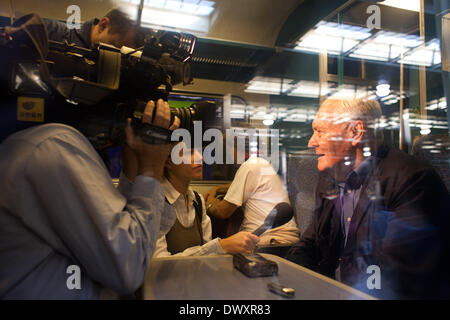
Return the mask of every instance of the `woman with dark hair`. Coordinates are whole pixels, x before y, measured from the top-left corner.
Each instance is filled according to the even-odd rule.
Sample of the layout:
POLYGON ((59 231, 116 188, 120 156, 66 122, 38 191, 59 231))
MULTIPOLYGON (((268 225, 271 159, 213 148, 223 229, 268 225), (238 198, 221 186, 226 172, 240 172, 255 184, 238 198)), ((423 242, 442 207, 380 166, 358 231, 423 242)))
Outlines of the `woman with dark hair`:
POLYGON ((153 257, 157 257, 174 255, 183 256, 218 254, 222 254, 251 253, 259 239, 259 237, 248 232, 240 232, 224 239, 216 238, 212 240, 212 231, 211 220, 207 215, 203 197, 194 191, 189 186, 191 180, 202 178, 202 163, 194 160, 202 158, 196 150, 190 150, 182 155, 180 164, 176 164, 169 158, 166 162, 162 184, 165 192, 166 200, 170 204, 175 208, 177 218, 174 225, 168 233, 159 238, 157 242, 156 249, 153 257))

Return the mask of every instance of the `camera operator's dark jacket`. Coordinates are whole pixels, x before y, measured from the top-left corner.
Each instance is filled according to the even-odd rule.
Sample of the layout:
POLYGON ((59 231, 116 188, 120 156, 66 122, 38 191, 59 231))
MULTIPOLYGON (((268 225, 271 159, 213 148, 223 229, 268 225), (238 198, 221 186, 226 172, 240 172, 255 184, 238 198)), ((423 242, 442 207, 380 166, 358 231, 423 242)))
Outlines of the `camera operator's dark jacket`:
POLYGON ((56 20, 48 19, 43 19, 44 22, 47 28, 48 38, 55 41, 62 42, 66 40, 70 44, 74 44, 81 47, 86 48, 90 48, 91 42, 91 32, 92 26, 98 23, 99 19, 94 19, 87 21, 81 25, 79 29, 69 29, 65 23, 56 20))
POLYGON ((322 175, 317 192, 317 207, 313 222, 303 235, 299 243, 292 247, 287 257, 290 260, 334 279, 337 266, 340 267, 342 282, 376 297, 387 299, 417 299, 450 298, 450 261, 450 201, 447 189, 434 170, 413 157, 400 151, 382 145, 375 154, 372 174, 368 174, 361 186, 360 198, 352 218, 345 248, 340 219, 340 213, 335 206, 336 199, 327 199, 324 194, 332 179, 322 175), (373 272, 366 269, 373 264, 380 268, 381 289, 368 289, 367 283, 372 281, 373 272), (376 197, 377 180, 379 184, 380 196, 376 197))

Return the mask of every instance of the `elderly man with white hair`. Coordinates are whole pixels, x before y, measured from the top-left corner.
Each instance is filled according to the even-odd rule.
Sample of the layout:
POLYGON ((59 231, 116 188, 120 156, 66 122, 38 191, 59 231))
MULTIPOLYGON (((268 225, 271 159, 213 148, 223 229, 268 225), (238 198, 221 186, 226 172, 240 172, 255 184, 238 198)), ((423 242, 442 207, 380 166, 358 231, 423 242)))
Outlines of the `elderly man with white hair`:
POLYGON ((366 100, 340 100, 328 99, 321 106, 312 125, 314 133, 309 142, 309 147, 314 148, 318 159, 318 169, 321 177, 316 191, 317 205, 313 222, 287 256, 290 260, 377 297, 385 299, 399 299, 450 298, 450 244, 450 202, 448 192, 439 177, 433 169, 412 156, 383 144, 383 135, 377 128, 377 121, 382 116, 379 102, 366 100))

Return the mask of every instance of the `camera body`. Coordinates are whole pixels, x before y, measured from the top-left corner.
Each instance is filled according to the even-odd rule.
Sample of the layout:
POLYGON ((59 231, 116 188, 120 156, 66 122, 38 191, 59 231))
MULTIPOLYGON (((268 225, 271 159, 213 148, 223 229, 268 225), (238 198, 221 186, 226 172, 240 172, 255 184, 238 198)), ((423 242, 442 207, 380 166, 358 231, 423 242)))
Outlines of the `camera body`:
MULTIPOLYGON (((96 147, 105 143, 116 144, 120 138, 127 118, 132 118, 135 129, 147 143, 165 143, 170 141, 171 131, 141 123, 141 116, 147 101, 162 99, 167 101, 173 86, 180 83, 187 85, 193 81, 189 61, 194 49, 196 37, 190 34, 164 31, 151 31, 146 35, 144 46, 138 49, 133 49, 125 47, 119 48, 103 43, 92 49, 88 49, 65 43, 48 40, 45 27, 41 19, 35 13, 21 18, 11 27, 0 28, 0 50, 3 59, 0 63, 8 72, 2 75, 2 83, 7 83, 8 90, 0 89, 0 96, 10 100, 17 98, 18 108, 32 108, 35 101, 41 101, 45 106, 46 114, 42 122, 60 122, 75 126, 87 136, 96 147)), ((192 127, 192 120, 200 120, 207 114, 215 113, 215 105, 201 103, 181 111, 172 109, 172 114, 181 117, 181 127, 192 127)), ((37 120, 18 117, 17 121, 32 122, 37 120)))

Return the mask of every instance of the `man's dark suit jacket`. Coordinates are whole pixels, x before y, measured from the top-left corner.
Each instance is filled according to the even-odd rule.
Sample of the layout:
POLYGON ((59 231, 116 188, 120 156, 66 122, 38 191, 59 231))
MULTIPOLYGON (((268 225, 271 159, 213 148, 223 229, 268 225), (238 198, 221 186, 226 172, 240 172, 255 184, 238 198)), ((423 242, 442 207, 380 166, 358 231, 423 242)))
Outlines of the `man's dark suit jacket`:
POLYGON ((320 180, 317 192, 318 205, 313 222, 286 257, 290 260, 334 279, 336 267, 340 266, 342 282, 376 297, 387 299, 450 298, 450 235, 450 201, 447 189, 434 170, 417 159, 401 151, 381 146, 374 155, 373 170, 362 183, 360 198, 352 218, 345 248, 341 229, 340 214, 335 206, 335 200, 325 197, 326 191, 332 180, 323 175, 320 180), (381 289, 369 289, 367 282, 372 280, 373 271, 366 268, 374 264, 380 268, 381 282, 381 289))

